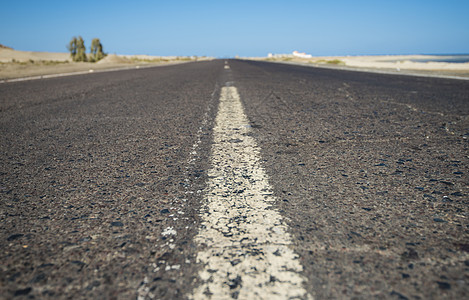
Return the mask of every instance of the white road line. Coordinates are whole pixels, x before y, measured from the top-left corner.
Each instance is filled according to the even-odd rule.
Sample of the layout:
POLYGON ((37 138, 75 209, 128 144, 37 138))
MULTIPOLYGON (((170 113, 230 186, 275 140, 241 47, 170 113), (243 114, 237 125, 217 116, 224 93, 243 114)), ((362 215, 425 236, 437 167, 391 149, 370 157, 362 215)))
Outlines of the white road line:
POLYGON ((198 273, 202 283, 187 297, 195 299, 312 299, 303 287, 306 281, 299 273, 303 270, 298 258, 291 248, 291 237, 279 213, 271 206, 275 200, 265 172, 260 163, 260 150, 255 141, 249 134, 250 126, 236 88, 232 86, 222 88, 218 113, 215 122, 211 161, 211 166, 205 198, 206 202, 201 212, 202 224, 200 231, 195 239, 200 249, 196 261, 205 267, 198 273))

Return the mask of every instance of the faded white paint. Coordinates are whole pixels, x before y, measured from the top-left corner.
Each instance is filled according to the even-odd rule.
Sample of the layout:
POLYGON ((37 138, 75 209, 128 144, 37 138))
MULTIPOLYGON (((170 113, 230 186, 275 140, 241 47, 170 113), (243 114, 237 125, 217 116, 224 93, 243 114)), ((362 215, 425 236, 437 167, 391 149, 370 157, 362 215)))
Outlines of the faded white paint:
POLYGON ((201 212, 202 218, 202 226, 196 240, 200 250, 197 256, 197 262, 203 265, 203 269, 199 272, 201 283, 188 298, 194 299, 312 299, 303 287, 305 280, 300 274, 302 267, 297 256, 291 248, 291 237, 280 215, 271 205, 275 201, 265 171, 260 164, 260 150, 255 141, 249 134, 251 129, 236 88, 232 86, 222 88, 218 113, 213 133, 214 138, 208 184, 205 196, 205 205, 201 212))

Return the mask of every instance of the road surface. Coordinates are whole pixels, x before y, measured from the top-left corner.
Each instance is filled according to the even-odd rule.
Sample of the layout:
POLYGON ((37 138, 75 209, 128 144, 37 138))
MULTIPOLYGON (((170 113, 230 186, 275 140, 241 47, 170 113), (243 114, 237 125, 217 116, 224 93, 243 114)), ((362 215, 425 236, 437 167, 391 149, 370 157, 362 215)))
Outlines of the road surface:
POLYGON ((468 195, 469 81, 367 73, 238 60, 215 61, 0 84, 0 260, 0 299, 52 298, 63 299, 328 299, 332 298, 383 299, 461 299, 469 296, 469 248, 468 195))

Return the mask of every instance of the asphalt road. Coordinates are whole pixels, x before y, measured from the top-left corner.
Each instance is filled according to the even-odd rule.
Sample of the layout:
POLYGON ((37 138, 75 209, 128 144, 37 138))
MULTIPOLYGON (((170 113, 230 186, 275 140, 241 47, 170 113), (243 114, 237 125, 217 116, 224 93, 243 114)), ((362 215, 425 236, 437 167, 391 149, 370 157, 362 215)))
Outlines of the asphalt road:
MULTIPOLYGON (((50 298, 67 299, 184 299, 205 282, 198 275, 203 266, 196 258, 203 246, 195 242, 203 221, 200 213, 203 209, 211 165, 213 131, 223 86, 236 87, 250 125, 248 134, 257 144, 261 165, 267 175, 276 200, 272 205, 288 226, 292 249, 299 257, 305 282, 303 288, 315 299, 345 298, 370 299, 463 299, 469 296, 469 248, 468 195, 469 81, 377 74, 238 60, 215 61, 0 84, 0 299, 50 298)), ((243 289, 240 281, 231 289, 243 289)))

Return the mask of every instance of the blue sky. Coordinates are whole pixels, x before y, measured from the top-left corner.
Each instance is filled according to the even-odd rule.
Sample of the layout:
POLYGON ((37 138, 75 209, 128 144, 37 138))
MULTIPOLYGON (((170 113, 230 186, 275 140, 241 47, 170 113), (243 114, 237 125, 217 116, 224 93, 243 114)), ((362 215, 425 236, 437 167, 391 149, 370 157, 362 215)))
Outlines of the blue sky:
POLYGON ((420 1, 406 0, 305 1, 297 0, 277 1, 251 0, 229 1, 225 0, 211 1, 145 1, 141 0, 127 1, 87 1, 50 1, 14 0, 3 2, 0 14, 0 43, 18 50, 66 52, 66 45, 74 35, 82 35, 88 47, 94 37, 100 38, 106 52, 122 54, 177 55, 202 55, 219 57, 248 56, 264 56, 268 53, 291 53, 294 49, 316 55, 344 55, 469 53, 469 0, 420 1))

